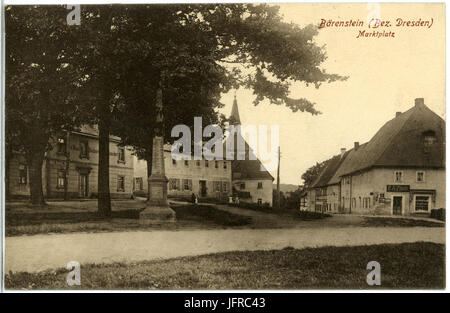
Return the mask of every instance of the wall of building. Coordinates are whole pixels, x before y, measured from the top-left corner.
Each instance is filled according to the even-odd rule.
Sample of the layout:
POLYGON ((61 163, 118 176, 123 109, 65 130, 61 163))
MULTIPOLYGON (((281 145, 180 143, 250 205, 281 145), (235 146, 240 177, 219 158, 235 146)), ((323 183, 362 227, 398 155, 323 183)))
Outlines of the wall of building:
POLYGON ((264 179, 253 179, 251 180, 237 180, 233 181, 233 187, 239 192, 243 192, 243 193, 247 192, 250 194, 250 198, 240 198, 240 201, 248 202, 253 203, 258 203, 259 198, 262 205, 263 204, 267 204, 272 206, 273 202, 273 181, 270 179, 262 180, 264 179), (242 183, 245 184, 245 188, 241 188, 243 187, 242 183), (263 187, 258 189, 258 185, 263 187))
MULTIPOLYGON (((96 197, 97 193, 98 171, 98 139, 94 137, 78 134, 71 134, 66 148, 70 153, 67 177, 68 194, 70 198, 87 198, 96 197), (80 194, 80 174, 87 175, 87 195, 80 194), (88 151, 87 156, 81 156, 80 151, 80 141, 87 143, 88 151)), ((131 150, 125 148, 125 157, 124 161, 119 161, 118 154, 119 148, 116 141, 110 141, 110 189, 112 198, 127 198, 131 197, 133 180, 133 161, 131 150), (119 191, 118 187, 119 176, 124 177, 124 189, 119 191)), ((52 143, 53 149, 47 152, 43 167, 43 183, 44 195, 48 198, 64 198, 64 186, 58 186, 58 172, 66 170, 66 164, 67 158, 64 153, 59 153, 56 141, 52 143)), ((20 165, 26 165, 23 155, 17 154, 10 162, 10 192, 12 196, 29 196, 29 177, 28 172, 26 184, 19 183, 19 177, 20 165)))
POLYGON ((20 197, 25 196, 29 196, 30 190, 29 179, 30 179, 28 170, 24 171, 26 172, 25 180, 21 181, 20 174, 20 166, 26 167, 26 161, 24 157, 19 154, 15 154, 15 156, 8 162, 11 163, 6 165, 9 166, 9 190, 11 195, 20 197))
POLYGON ((319 212, 323 212, 327 211, 328 207, 327 202, 327 187, 322 187, 318 188, 315 188, 315 204, 314 211, 319 212))
POLYGON ((436 208, 445 208, 445 170, 429 169, 376 168, 350 177, 344 177, 341 181, 342 194, 345 211, 355 213, 366 214, 389 215, 393 214, 392 209, 392 202, 394 196, 402 197, 402 215, 408 215, 417 213, 415 210, 415 199, 417 195, 430 196, 429 210, 436 208), (410 191, 402 192, 387 192, 387 185, 405 185, 409 186, 410 191), (416 176, 418 171, 422 171, 426 174, 423 182, 418 182, 416 176), (402 171, 402 182, 395 182, 395 171, 402 171))
POLYGON ((316 207, 316 190, 314 189, 310 189, 308 192, 308 199, 307 203, 308 205, 307 210, 312 212, 315 211, 316 207))
POLYGON ((340 185, 334 184, 336 185, 333 185, 327 186, 327 212, 338 213, 340 212, 340 185))
MULTIPOLYGON (((190 198, 193 192, 199 197, 221 199, 226 200, 231 193, 231 165, 230 161, 216 161, 212 160, 208 161, 204 160, 172 160, 170 151, 164 151, 164 160, 166 176, 169 180, 168 187, 168 196, 177 197, 183 197, 190 198), (201 186, 201 181, 204 181, 206 185, 206 194, 202 197, 201 186)), ((148 187, 147 177, 147 163, 143 160, 139 160, 136 158, 134 164, 135 191, 139 189, 140 185, 136 180, 142 180, 142 188, 145 193, 148 187)))

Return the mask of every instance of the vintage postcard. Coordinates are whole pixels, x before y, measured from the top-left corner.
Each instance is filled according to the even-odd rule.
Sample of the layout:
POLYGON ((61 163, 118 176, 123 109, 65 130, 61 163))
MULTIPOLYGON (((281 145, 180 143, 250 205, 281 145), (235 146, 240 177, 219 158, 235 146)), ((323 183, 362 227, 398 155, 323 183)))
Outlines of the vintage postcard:
MULTIPOLYGON (((446 126, 446 3, 186 3, 56 4, 18 4, 11 0, 2 7, 3 28, 2 173, 3 290, 7 292, 27 291, 178 290, 289 290, 445 290, 446 126)), ((265 308, 271 295, 255 298, 205 299, 199 294, 181 301, 180 308, 202 308, 206 310, 265 308)))

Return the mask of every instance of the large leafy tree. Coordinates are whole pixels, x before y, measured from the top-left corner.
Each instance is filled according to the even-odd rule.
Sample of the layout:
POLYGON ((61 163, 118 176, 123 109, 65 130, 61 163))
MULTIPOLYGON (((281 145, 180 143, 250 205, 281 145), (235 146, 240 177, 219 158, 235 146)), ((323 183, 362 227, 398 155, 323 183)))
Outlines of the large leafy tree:
POLYGON ((301 176, 304 182, 304 189, 311 188, 314 183, 317 179, 321 173, 326 167, 329 164, 330 160, 326 160, 321 162, 316 162, 316 164, 307 169, 301 176))
POLYGON ((37 6, 9 6, 5 8, 6 26, 6 80, 5 84, 6 96, 5 116, 7 157, 11 157, 13 152, 18 152, 24 154, 29 169, 31 201, 33 205, 45 205, 42 182, 42 167, 45 154, 51 147, 51 138, 62 131, 69 130, 87 121, 87 117, 79 104, 84 102, 78 90, 83 82, 82 76, 78 66, 73 61, 78 58, 74 45, 75 39, 72 35, 72 31, 66 22, 67 11, 64 7, 54 6, 43 9, 37 6))
MULTIPOLYGON (((338 75, 326 73, 320 66, 326 57, 324 49, 313 42, 317 29, 311 25, 304 28, 283 22, 278 7, 264 4, 197 4, 193 5, 97 6, 82 6, 81 26, 71 29, 67 38, 73 38, 76 45, 71 56, 77 62, 65 62, 71 67, 77 65, 70 72, 85 89, 77 95, 87 97, 91 120, 99 125, 99 211, 107 216, 110 211, 109 186, 109 136, 112 132, 120 134, 126 143, 132 145, 145 156, 151 154, 151 139, 154 134, 154 98, 157 88, 162 88, 163 95, 166 135, 176 123, 193 124, 192 116, 203 116, 206 123, 217 121, 216 109, 222 105, 219 100, 222 93, 240 86, 254 90, 256 105, 267 99, 271 104, 284 105, 293 110, 318 114, 314 104, 305 98, 295 99, 290 97, 289 87, 292 83, 301 82, 319 87, 321 83, 344 79, 338 75)), ((55 23, 57 19, 46 15, 56 9, 52 7, 39 7, 39 11, 29 18, 24 17, 34 29, 47 26, 55 28, 55 32, 67 32, 62 23, 55 23), (42 26, 33 25, 43 19, 42 26)), ((52 91, 64 95, 54 103, 61 104, 62 99, 69 109, 76 110, 74 116, 78 117, 77 105, 63 98, 67 96, 63 87, 54 84, 61 81, 61 77, 47 76, 46 84, 52 91)), ((48 49, 60 50, 55 42, 49 42, 44 37, 42 43, 32 42, 48 49)), ((48 136, 41 137, 42 144, 59 127, 48 128, 48 136)), ((43 73, 39 73, 29 84, 34 84, 43 73)), ((65 19, 67 12, 61 13, 59 19, 65 19)), ((35 51, 34 46, 30 44, 28 51, 35 51)))
POLYGON ((289 95, 289 86, 295 82, 302 82, 320 87, 320 83, 346 79, 338 75, 328 74, 319 66, 326 58, 323 48, 315 45, 313 39, 318 32, 312 25, 302 28, 282 21, 277 7, 267 5, 237 4, 212 4, 208 5, 185 5, 143 6, 124 8, 126 17, 120 26, 127 35, 127 53, 134 55, 133 61, 123 65, 122 83, 119 87, 123 106, 119 113, 117 133, 123 140, 123 144, 132 145, 140 157, 147 159, 149 176, 151 172, 151 151, 154 132, 154 96, 158 87, 163 89, 166 140, 170 139, 170 130, 177 122, 192 126, 194 116, 202 116, 205 123, 217 121, 216 108, 221 107, 220 96, 231 88, 243 87, 253 89, 255 96, 255 105, 266 99, 271 103, 279 105, 284 104, 294 111, 308 112, 312 114, 319 113, 308 99, 292 99, 289 95))

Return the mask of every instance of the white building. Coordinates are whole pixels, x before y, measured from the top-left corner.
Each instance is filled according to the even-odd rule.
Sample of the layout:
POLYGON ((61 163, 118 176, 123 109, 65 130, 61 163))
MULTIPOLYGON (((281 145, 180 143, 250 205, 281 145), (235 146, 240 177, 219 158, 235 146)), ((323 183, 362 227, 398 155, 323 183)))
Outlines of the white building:
MULTIPOLYGON (((172 159, 170 151, 170 146, 165 146, 164 154, 166 175, 169 180, 168 192, 168 196, 173 197, 182 197, 186 198, 191 197, 192 192, 200 198, 207 198, 225 200, 230 196, 238 197, 240 201, 272 206, 272 199, 273 189, 272 184, 274 179, 267 170, 261 170, 262 166, 261 162, 257 159, 250 159, 249 156, 252 152, 245 140, 245 152, 246 156, 245 160, 237 160, 237 154, 236 149, 237 137, 234 137, 235 151, 233 160, 212 160, 208 161, 204 159, 200 160, 176 161, 172 159)), ((147 166, 146 161, 135 159, 134 164, 134 187, 135 191, 142 191, 144 194, 147 190, 147 166)), ((235 98, 230 119, 232 125, 240 125, 240 120, 236 98, 235 98)), ((226 144, 224 142, 224 153, 225 155, 226 144)))
POLYGON ((379 130, 369 142, 361 145, 356 142, 353 148, 342 156, 342 160, 336 156, 323 171, 313 186, 313 190, 310 194, 309 209, 314 210, 364 214, 395 215, 430 214, 432 209, 445 208, 445 121, 426 106, 423 98, 417 98, 414 107, 403 113, 399 112, 379 130))

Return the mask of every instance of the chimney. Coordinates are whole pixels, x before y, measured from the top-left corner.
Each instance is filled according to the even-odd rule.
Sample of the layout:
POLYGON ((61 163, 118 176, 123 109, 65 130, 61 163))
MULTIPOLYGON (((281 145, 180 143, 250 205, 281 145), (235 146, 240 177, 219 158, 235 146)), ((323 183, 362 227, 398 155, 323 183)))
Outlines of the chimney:
POLYGON ((359 146, 359 142, 354 142, 354 147, 355 151, 358 150, 359 146))
POLYGON ((346 148, 341 148, 341 156, 342 158, 345 153, 346 151, 346 148))
POLYGON ((401 112, 396 112, 395 118, 396 117, 397 117, 401 114, 403 113, 401 112))
POLYGON ((416 98, 415 101, 415 106, 425 105, 424 104, 424 98, 416 98))

